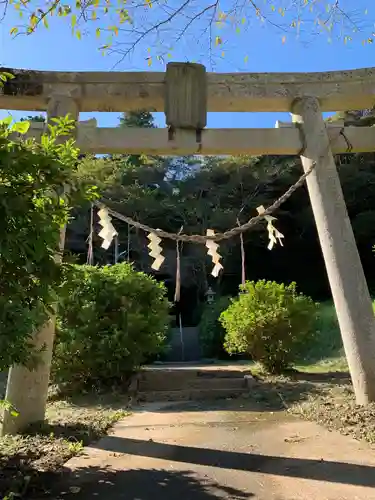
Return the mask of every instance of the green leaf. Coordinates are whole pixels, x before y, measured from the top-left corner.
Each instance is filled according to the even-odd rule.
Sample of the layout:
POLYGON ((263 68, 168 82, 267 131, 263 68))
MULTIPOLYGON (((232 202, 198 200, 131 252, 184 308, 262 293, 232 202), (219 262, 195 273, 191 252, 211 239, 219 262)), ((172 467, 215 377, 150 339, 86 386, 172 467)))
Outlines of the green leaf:
POLYGON ((8 126, 12 123, 13 119, 11 116, 7 116, 7 117, 1 120, 0 121, 0 125, 3 125, 8 126))
POLYGON ((14 132, 22 134, 26 134, 28 131, 30 127, 30 122, 28 121, 24 121, 20 122, 16 122, 13 126, 12 125, 11 132, 14 132))
POLYGON ((113 32, 117 37, 119 32, 119 31, 117 26, 113 25, 114 26, 109 26, 109 28, 108 29, 113 32))
POLYGON ((38 20, 38 18, 35 14, 34 12, 30 17, 30 25, 31 29, 34 29, 37 24, 38 20))

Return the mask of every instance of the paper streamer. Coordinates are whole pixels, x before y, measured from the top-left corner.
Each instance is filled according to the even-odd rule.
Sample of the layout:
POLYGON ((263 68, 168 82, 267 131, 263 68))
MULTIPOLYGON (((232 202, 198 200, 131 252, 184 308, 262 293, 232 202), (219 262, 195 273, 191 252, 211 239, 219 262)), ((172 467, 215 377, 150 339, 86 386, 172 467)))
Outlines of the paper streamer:
MULTIPOLYGON (((269 237, 269 243, 267 248, 272 251, 273 246, 278 243, 282 246, 283 246, 283 244, 282 240, 285 236, 273 226, 273 221, 278 220, 274 217, 269 215, 267 215, 263 217, 267 222, 267 229, 269 237)), ((257 210, 260 216, 261 215, 266 211, 263 205, 260 205, 262 206, 257 207, 257 210)))
MULTIPOLYGON (((211 273, 214 277, 217 277, 223 268, 222 264, 220 262, 221 256, 218 252, 219 245, 213 241, 211 240, 207 240, 206 242, 206 246, 208 250, 207 254, 212 257, 212 262, 214 263, 214 267, 211 273)), ((214 236, 215 232, 211 229, 207 229, 206 234, 208 236, 214 236)))

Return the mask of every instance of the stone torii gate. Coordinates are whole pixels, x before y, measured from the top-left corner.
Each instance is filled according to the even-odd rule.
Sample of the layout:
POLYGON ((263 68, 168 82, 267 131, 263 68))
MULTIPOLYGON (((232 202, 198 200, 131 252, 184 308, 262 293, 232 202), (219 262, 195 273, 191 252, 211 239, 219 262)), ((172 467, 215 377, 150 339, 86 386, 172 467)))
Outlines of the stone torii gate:
MULTIPOLYGON (((333 155, 347 151, 349 144, 353 153, 375 151, 375 127, 345 127, 341 124, 327 125, 323 120, 322 111, 342 111, 372 108, 375 101, 375 69, 304 74, 248 73, 219 74, 207 73, 203 65, 187 63, 169 63, 165 73, 158 72, 96 73, 42 72, 0 68, 16 77, 0 88, 0 108, 15 110, 47 111, 48 117, 69 115, 77 121, 75 133, 78 147, 85 153, 117 153, 175 155, 199 154, 204 155, 263 155, 300 155, 305 172, 316 166, 307 178, 307 185, 357 400, 361 405, 375 400, 375 322, 371 300, 346 207, 333 155), (207 112, 253 112, 290 111, 293 116, 293 124, 280 124, 274 129, 205 129, 207 112), (165 112, 168 129, 97 128, 94 120, 78 122, 79 111, 123 112, 138 109, 165 112)), ((33 422, 44 419, 54 334, 54 322, 50 321, 34 339, 37 346, 46 345, 43 358, 35 372, 20 366, 11 367, 6 398, 19 410, 19 417, 14 418, 6 412, 3 427, 3 433, 15 433, 33 422)), ((29 136, 40 137, 44 125, 35 123, 30 127, 29 136)))

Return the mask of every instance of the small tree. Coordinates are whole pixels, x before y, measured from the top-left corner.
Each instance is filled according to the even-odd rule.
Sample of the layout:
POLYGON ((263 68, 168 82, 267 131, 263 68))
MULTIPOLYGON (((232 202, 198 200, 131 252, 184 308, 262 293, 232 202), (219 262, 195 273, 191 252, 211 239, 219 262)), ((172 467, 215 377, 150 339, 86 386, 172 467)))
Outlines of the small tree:
POLYGON ((0 236, 0 353, 0 371, 7 369, 11 364, 29 362, 31 356, 30 343, 33 334, 47 319, 51 305, 56 299, 56 294, 62 278, 61 267, 54 257, 59 246, 60 230, 68 221, 71 207, 94 194, 93 188, 81 192, 73 181, 73 173, 76 168, 78 151, 71 139, 59 144, 56 138, 70 134, 74 122, 67 118, 56 121, 56 125, 49 128, 49 135, 43 135, 40 145, 33 140, 15 141, 11 139, 11 133, 26 133, 29 127, 29 121, 13 124, 10 116, 0 122, 0 218, 2 225, 0 236))
POLYGON ((270 373, 279 373, 286 369, 295 359, 300 347, 306 338, 313 334, 313 328, 316 310, 316 305, 310 298, 296 292, 296 283, 287 285, 262 280, 257 282, 248 282, 241 288, 242 292, 221 315, 221 321, 226 331, 225 347, 229 353, 249 353, 255 361, 259 361, 270 373))

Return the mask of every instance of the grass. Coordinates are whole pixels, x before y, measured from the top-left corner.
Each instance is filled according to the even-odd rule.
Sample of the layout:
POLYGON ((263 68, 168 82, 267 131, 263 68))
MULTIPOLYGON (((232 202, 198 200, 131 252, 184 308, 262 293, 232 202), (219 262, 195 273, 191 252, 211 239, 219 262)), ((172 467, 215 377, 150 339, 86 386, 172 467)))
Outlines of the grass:
MULTIPOLYGON (((344 351, 335 308, 332 302, 320 303, 318 316, 316 322, 316 336, 311 343, 306 345, 306 350, 303 357, 296 364, 296 368, 306 371, 322 372, 325 371, 348 371, 348 368, 344 351)), ((373 301, 373 309, 375 314, 375 301, 373 301)))
POLYGON ((301 368, 305 367, 305 369, 314 367, 316 368, 322 365, 322 369, 333 368, 337 360, 338 365, 342 365, 342 360, 345 359, 342 341, 334 305, 330 302, 320 304, 315 326, 316 335, 305 346, 301 358, 296 364, 301 368))
POLYGON ((88 394, 52 401, 48 405, 46 422, 28 430, 26 434, 15 436, 7 436, 0 438, 0 498, 5 498, 7 494, 12 498, 30 498, 43 495, 51 480, 51 475, 55 475, 61 471, 65 462, 82 451, 83 447, 102 437, 114 423, 128 415, 128 397, 123 394, 106 394, 88 393, 88 394))
POLYGON ((343 353, 342 355, 325 359, 322 359, 316 362, 300 364, 295 364, 295 369, 301 372, 312 373, 318 373, 341 372, 348 372, 348 368, 347 361, 343 353))

